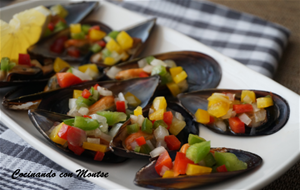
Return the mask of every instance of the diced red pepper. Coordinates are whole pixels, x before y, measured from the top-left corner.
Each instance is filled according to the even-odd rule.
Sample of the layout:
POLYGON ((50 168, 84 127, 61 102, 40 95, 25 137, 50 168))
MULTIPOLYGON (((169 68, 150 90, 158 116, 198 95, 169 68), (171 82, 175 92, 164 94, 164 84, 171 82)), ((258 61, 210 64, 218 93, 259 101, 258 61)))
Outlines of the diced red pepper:
POLYGON ((59 137, 64 139, 67 140, 67 134, 68 130, 72 127, 71 126, 64 124, 63 124, 58 133, 58 135, 59 137))
POLYGON ((217 172, 227 172, 227 168, 226 168, 225 164, 216 168, 217 172))
POLYGON ((166 151, 161 154, 160 155, 156 162, 155 167, 156 172, 160 175, 161 173, 162 167, 165 166, 169 168, 170 169, 172 169, 173 165, 172 160, 170 157, 168 152, 166 151))
POLYGON ((164 113, 163 119, 166 124, 171 125, 172 124, 173 116, 172 112, 170 111, 168 111, 164 113))
POLYGON ((249 112, 253 112, 253 106, 250 104, 237 104, 233 105, 233 112, 234 110, 237 114, 242 113, 249 112))
POLYGON ((164 140, 165 140, 166 143, 169 150, 179 150, 181 143, 175 135, 168 135, 170 136, 165 136, 164 140))
POLYGON ((238 133, 245 133, 245 124, 237 117, 232 117, 234 118, 229 118, 229 122, 230 128, 231 128, 233 132, 238 133))
POLYGON ((175 159, 175 160, 173 168, 175 174, 186 174, 186 171, 188 163, 193 164, 195 163, 191 160, 187 158, 185 154, 181 152, 177 152, 175 159))
POLYGON ((97 89, 99 85, 100 84, 96 84, 95 83, 94 88, 96 91, 97 89))
POLYGON ((28 54, 19 54, 19 58, 18 63, 20 65, 26 65, 31 66, 31 64, 30 55, 28 54))
POLYGON ((148 134, 139 130, 139 131, 128 136, 126 138, 124 142, 125 146, 128 150, 131 150, 132 149, 131 144, 131 143, 135 141, 136 138, 143 136, 145 137, 145 140, 149 140, 153 138, 153 135, 152 134, 148 134))
POLYGON ((68 37, 66 36, 62 36, 58 38, 54 41, 54 43, 50 46, 50 50, 53 52, 58 53, 62 53, 64 49, 64 44, 68 39, 68 37))
POLYGON ((63 88, 73 85, 78 84, 83 82, 80 78, 71 73, 56 73, 57 80, 59 85, 60 85, 61 88, 63 88))
POLYGON ((68 55, 73 56, 71 57, 76 57, 76 58, 80 57, 80 53, 79 49, 73 46, 72 46, 68 48, 67 51, 68 55))
POLYGON ((88 91, 90 90, 84 89, 82 93, 82 97, 86 99, 88 99, 91 95, 92 94, 88 91))
POLYGON ((86 132, 83 130, 79 128, 75 127, 70 127, 67 132, 67 139, 68 143, 74 146, 81 146, 84 141, 86 141, 86 132))
POLYGON ((148 77, 151 76, 147 73, 143 71, 139 73, 139 77, 142 78, 148 77))
POLYGON ((97 44, 103 48, 106 46, 106 42, 103 40, 96 42, 97 44))
POLYGON ((103 152, 97 151, 96 156, 95 154, 94 160, 98 161, 102 161, 105 155, 105 153, 103 152))
POLYGON ((54 24, 54 26, 59 22, 61 21, 66 24, 66 22, 64 18, 57 16, 59 15, 53 15, 55 16, 51 16, 51 21, 50 22, 54 24))
POLYGON ((73 146, 72 144, 68 143, 68 148, 72 151, 77 155, 81 155, 85 149, 80 146, 73 146))
POLYGON ((153 125, 154 123, 154 122, 157 120, 153 120, 151 121, 153 125))
POLYGON ((136 139, 135 140, 139 146, 141 146, 147 143, 146 142, 146 141, 144 137, 142 136, 136 139))
POLYGON ((216 119, 212 116, 210 116, 210 120, 208 124, 213 124, 215 120, 216 119))
POLYGON ((92 119, 92 117, 87 115, 82 116, 85 118, 89 118, 92 119))
POLYGON ((116 104, 116 109, 118 112, 122 112, 126 113, 126 111, 125 102, 123 101, 117 101, 116 104))
POLYGON ((52 23, 49 23, 47 27, 48 27, 49 30, 53 31, 54 30, 54 26, 56 26, 52 23))
POLYGON ((100 26, 98 25, 97 25, 90 27, 89 30, 90 31, 93 29, 100 30, 100 26))

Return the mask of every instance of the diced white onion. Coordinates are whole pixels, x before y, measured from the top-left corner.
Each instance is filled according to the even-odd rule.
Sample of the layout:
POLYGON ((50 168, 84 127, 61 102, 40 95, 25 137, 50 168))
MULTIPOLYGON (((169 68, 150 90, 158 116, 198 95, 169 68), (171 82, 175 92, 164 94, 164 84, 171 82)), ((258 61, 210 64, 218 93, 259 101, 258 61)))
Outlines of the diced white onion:
POLYGON ((258 122, 264 121, 266 118, 266 110, 264 109, 260 109, 259 111, 254 113, 255 121, 258 122))
POLYGON ((240 115, 239 118, 241 121, 247 125, 249 125, 251 122, 252 121, 247 114, 244 113, 240 115))
POLYGON ((118 123, 114 125, 113 125, 111 129, 108 134, 112 137, 114 137, 117 133, 122 125, 122 123, 118 123))
POLYGON ((100 138, 108 142, 110 142, 111 141, 113 137, 112 137, 109 135, 103 132, 102 134, 101 132, 100 138))
POLYGON ((132 124, 133 124, 137 123, 138 117, 134 115, 130 115, 131 123, 132 124))
POLYGON ((109 36, 105 36, 104 39, 107 43, 111 40, 113 39, 109 36))
POLYGON ((232 115, 232 113, 233 109, 231 108, 230 108, 225 115, 220 118, 223 119, 229 119, 232 115))
POLYGON ((257 112, 261 110, 261 109, 257 107, 256 103, 253 103, 251 104, 253 108, 253 112, 257 112))
POLYGON ((78 113, 78 108, 76 104, 67 114, 67 115, 72 116, 80 116, 82 115, 78 113))
POLYGON ((123 54, 119 54, 115 51, 112 51, 111 55, 109 56, 113 58, 114 58, 115 62, 115 63, 120 61, 124 55, 123 54))
POLYGON ((102 132, 99 128, 97 128, 94 130, 86 131, 87 136, 89 136, 100 137, 102 132))
POLYGON ((153 66, 149 65, 147 65, 143 68, 143 72, 144 71, 147 73, 151 73, 153 69, 153 66))
POLYGON ((138 61, 139 68, 144 68, 147 64, 148 66, 148 64, 145 58, 138 61))
POLYGON ((126 99, 129 105, 136 105, 137 103, 136 99, 132 96, 127 96, 126 99))
POLYGON ((99 127, 102 132, 106 133, 108 132, 108 128, 107 119, 104 117, 100 115, 96 114, 91 114, 93 115, 89 115, 93 118, 91 119, 96 119, 100 124, 100 126, 99 127))
POLYGON ((100 139, 98 138, 92 138, 88 137, 87 140, 87 142, 96 144, 100 144, 100 139))
POLYGON ((74 98, 70 98, 72 99, 69 99, 69 108, 70 110, 74 107, 76 106, 76 100, 78 99, 74 98))
POLYGON ((175 116, 178 120, 182 121, 186 120, 185 119, 182 115, 181 113, 177 112, 175 112, 175 116))
POLYGON ((142 126, 142 124, 145 118, 144 119, 143 115, 138 115, 137 118, 137 122, 138 126, 142 126))
POLYGON ((165 64, 169 67, 172 68, 173 67, 177 67, 176 63, 172 60, 164 60, 165 64))
POLYGON ((139 146, 135 140, 134 141, 130 143, 131 148, 132 148, 134 151, 135 147, 139 146))
POLYGON ((116 75, 121 71, 123 70, 115 66, 114 66, 112 67, 108 70, 106 74, 109 78, 114 79, 115 79, 116 75))
POLYGON ((168 65, 161 60, 157 59, 153 59, 150 64, 150 65, 154 66, 158 66, 161 65, 165 67, 168 65))
POLYGON ((167 130, 165 127, 159 126, 159 127, 155 129, 153 135, 154 133, 155 138, 158 140, 164 140, 165 136, 168 136, 169 134, 168 128, 167 130))
POLYGON ((153 158, 157 157, 158 156, 167 150, 164 148, 166 147, 160 146, 158 147, 157 147, 150 152, 150 156, 153 158))
POLYGON ((93 78, 94 79, 95 79, 100 75, 98 73, 89 68, 87 68, 87 70, 83 73, 93 78))
POLYGON ((81 107, 78 111, 78 113, 80 113, 82 115, 87 115, 89 113, 89 109, 85 107, 81 107))
POLYGON ((253 103, 251 98, 247 95, 243 98, 243 102, 248 103, 253 103))
POLYGON ((100 95, 105 96, 112 96, 113 95, 112 91, 106 89, 102 87, 98 86, 97 88, 97 92, 98 91, 100 95))
POLYGON ((146 140, 146 144, 148 145, 151 150, 155 149, 154 148, 154 147, 151 141, 150 140, 146 140))
POLYGON ((215 123, 216 127, 217 127, 223 131, 224 131, 228 130, 226 129, 226 125, 224 121, 220 120, 216 122, 215 123))
POLYGON ((149 111, 148 115, 150 116, 153 112, 154 114, 154 109, 150 108, 149 111))
POLYGON ((231 93, 226 93, 226 96, 228 96, 230 101, 234 101, 235 99, 235 94, 231 93))
POLYGON ((82 80, 93 80, 91 79, 93 78, 88 75, 74 68, 72 68, 72 74, 73 74, 78 77, 82 80))
POLYGON ((157 140, 156 143, 156 147, 163 146, 161 147, 167 148, 167 145, 165 141, 163 140, 165 139, 159 139, 161 140, 157 140))
POLYGON ((186 92, 184 91, 188 90, 188 85, 187 80, 184 80, 178 83, 177 84, 180 91, 181 92, 186 92))

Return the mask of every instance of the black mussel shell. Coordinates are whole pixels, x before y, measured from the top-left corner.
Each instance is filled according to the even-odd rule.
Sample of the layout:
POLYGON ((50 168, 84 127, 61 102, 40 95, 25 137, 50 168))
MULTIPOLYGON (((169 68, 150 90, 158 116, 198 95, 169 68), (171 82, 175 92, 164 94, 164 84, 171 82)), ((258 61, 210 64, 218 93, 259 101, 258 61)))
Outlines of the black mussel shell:
MULTIPOLYGON (((70 28, 67 28, 57 33, 44 39, 43 39, 36 44, 32 46, 27 49, 28 54, 30 54, 31 58, 34 58, 40 60, 46 58, 55 59, 59 57, 65 61, 71 63, 80 63, 87 58, 84 57, 87 55, 81 55, 81 56, 77 58, 71 56, 67 54, 67 50, 63 50, 65 51, 61 53, 56 53, 51 51, 50 48, 54 41, 60 37, 65 36, 69 37, 70 35, 70 28)), ((86 21, 81 23, 84 24, 96 25, 100 26, 101 30, 107 33, 112 32, 111 28, 104 24, 100 22, 96 21, 86 21)), ((89 49, 87 47, 86 54, 90 53, 89 52, 89 49)))
MULTIPOLYGON (((60 149, 61 151, 66 153, 73 157, 78 158, 89 159, 89 161, 93 160, 96 153, 95 151, 87 150, 86 150, 79 156, 74 154, 71 150, 53 142, 49 137, 49 130, 58 122, 64 122, 62 121, 66 119, 73 118, 72 117, 65 115, 55 113, 43 110, 35 109, 31 109, 33 110, 28 110, 28 114, 30 119, 38 131, 48 140, 54 145, 60 149)), ((100 162, 108 162, 115 163, 122 162, 126 160, 126 158, 116 156, 111 151, 107 152, 106 152, 104 157, 102 161, 100 162)))
MULTIPOLYGON (((150 163, 139 170, 136 175, 134 182, 136 185, 148 188, 155 189, 188 189, 210 184, 213 184, 221 182, 250 171, 259 167, 262 163, 262 158, 255 154, 248 152, 240 150, 225 148, 212 148, 213 151, 228 152, 235 154, 239 160, 247 163, 248 167, 247 169, 238 171, 219 173, 214 173, 195 176, 186 176, 171 178, 163 178, 159 176, 155 170, 156 159, 150 163)), ((177 152, 169 152, 171 158, 174 160, 177 152)))
MULTIPOLYGON (((222 75, 222 71, 220 66, 217 61, 205 54, 199 52, 189 51, 180 51, 176 52, 169 52, 156 55, 152 55, 157 59, 163 60, 173 60, 177 66, 181 66, 186 72, 188 76, 187 81, 189 86, 187 92, 190 92, 205 89, 213 88, 217 87, 221 79, 222 75)), ((140 58, 130 61, 126 62, 116 66, 122 70, 134 68, 139 68, 138 63, 139 59, 140 60, 144 58, 140 58)), ((166 92, 161 92, 161 94, 170 93, 168 89, 165 89, 166 92)))
MULTIPOLYGON (((194 134, 199 135, 199 128, 197 124, 193 119, 191 115, 184 109, 181 106, 174 102, 167 102, 167 108, 171 108, 170 109, 175 111, 181 113, 182 115, 185 119, 186 125, 184 129, 176 136, 182 144, 182 145, 188 142, 188 138, 189 134, 194 134)), ((111 142, 110 147, 115 154, 119 156, 131 158, 150 158, 150 155, 145 154, 143 153, 139 153, 132 151, 127 150, 123 147, 122 142, 124 133, 126 133, 126 126, 130 124, 130 119, 124 123, 121 127, 119 131, 111 142)), ((148 118, 148 113, 150 106, 148 105, 143 111, 143 113, 145 117, 147 116, 148 118)))
MULTIPOLYGON (((133 59, 139 56, 140 54, 147 45, 148 40, 154 27, 156 22, 156 18, 154 18, 141 23, 140 23, 132 27, 125 29, 121 30, 124 31, 126 31, 131 37, 141 39, 141 44, 135 51, 128 59, 129 60, 133 59)), ((106 65, 102 62, 94 62, 100 66, 105 68, 109 66, 106 65)))
MULTIPOLYGON (((2 103, 4 107, 9 108, 7 109, 22 110, 35 109, 37 108, 59 113, 65 114, 70 110, 68 105, 69 99, 73 97, 73 90, 75 89, 82 90, 98 84, 102 87, 107 88, 113 92, 116 96, 120 92, 124 93, 129 92, 133 93, 133 94, 142 101, 141 106, 144 107, 148 104, 159 83, 159 77, 155 76, 141 79, 136 79, 125 81, 120 82, 116 81, 95 82, 95 81, 86 82, 78 85, 71 86, 67 88, 51 90, 46 92, 41 92, 18 97, 17 94, 21 94, 35 91, 38 87, 32 87, 24 88, 14 91, 8 93, 4 98, 2 103), (11 97, 11 99, 8 98, 11 97)), ((39 88, 42 89, 42 86, 39 88)))
MULTIPOLYGON (((272 96, 273 101, 275 105, 265 108, 267 112, 267 121, 260 126, 254 128, 246 127, 245 134, 237 134, 233 132, 227 127, 226 133, 222 131, 217 128, 204 125, 211 130, 217 133, 226 135, 237 136, 253 136, 270 135, 277 132, 284 127, 289 118, 290 113, 290 109, 287 101, 280 96, 274 93, 266 91, 254 90, 250 90, 255 92, 257 98, 259 97, 263 97, 268 95, 272 96)), ((234 93, 236 98, 240 100, 242 90, 217 89, 212 89, 208 90, 205 90, 194 92, 182 94, 178 95, 179 100, 183 107, 187 109, 193 115, 199 108, 202 109, 207 110, 208 103, 207 98, 214 93, 224 93, 222 92, 230 93, 234 93)))

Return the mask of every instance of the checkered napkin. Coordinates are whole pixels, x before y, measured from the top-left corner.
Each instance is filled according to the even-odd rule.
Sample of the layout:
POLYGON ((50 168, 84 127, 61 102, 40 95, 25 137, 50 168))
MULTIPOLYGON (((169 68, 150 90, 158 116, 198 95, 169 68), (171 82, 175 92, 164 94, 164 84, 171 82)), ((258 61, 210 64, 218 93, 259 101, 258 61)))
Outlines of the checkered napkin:
MULTIPOLYGON (((127 9, 138 12, 147 17, 157 17, 158 24, 172 28, 189 36, 246 65, 250 68, 263 74, 272 78, 276 70, 278 61, 287 42, 289 35, 289 31, 285 28, 276 24, 265 21, 249 14, 241 13, 213 3, 204 1, 176 0, 156 1, 146 1, 112 2, 127 9)), ((100 187, 82 178, 62 178, 58 177, 52 178, 24 178, 12 179, 12 173, 19 169, 23 172, 41 173, 51 171, 58 174, 63 173, 69 173, 69 171, 51 161, 29 145, 0 122, 0 189, 86 189, 100 189, 100 187)))

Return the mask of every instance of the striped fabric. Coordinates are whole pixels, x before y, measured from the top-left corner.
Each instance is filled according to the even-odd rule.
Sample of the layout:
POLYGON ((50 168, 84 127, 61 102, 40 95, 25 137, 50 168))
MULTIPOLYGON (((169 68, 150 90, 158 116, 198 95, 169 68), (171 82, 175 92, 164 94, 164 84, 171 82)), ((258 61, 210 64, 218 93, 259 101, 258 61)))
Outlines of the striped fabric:
MULTIPOLYGON (((204 1, 200 2, 187 0, 159 1, 151 1, 112 2, 133 11, 138 12, 148 17, 157 17, 158 24, 172 28, 185 34, 248 66, 248 67, 261 73, 269 77, 273 76, 276 70, 278 61, 287 42, 289 35, 289 31, 281 26, 263 20, 248 14, 238 12, 219 5, 204 1)), ((0 189, 48 189, 52 190, 61 189, 65 190, 70 189, 101 189, 100 187, 81 178, 61 178, 57 176, 53 178, 24 178, 12 179, 12 174, 18 169, 24 172, 48 172, 52 170, 52 173, 68 173, 69 171, 56 164, 33 148, 0 122, 0 189)))
POLYGON ((110 1, 116 4, 132 11, 140 13, 145 17, 157 17, 157 23, 164 26, 172 28, 195 39, 227 56, 232 58, 244 64, 248 67, 262 74, 272 78, 276 71, 278 62, 287 43, 290 33, 287 29, 279 25, 265 21, 257 17, 230 9, 224 6, 205 1, 177 0, 167 0, 163 1, 151 0, 149 1, 128 1, 124 2, 110 1))

